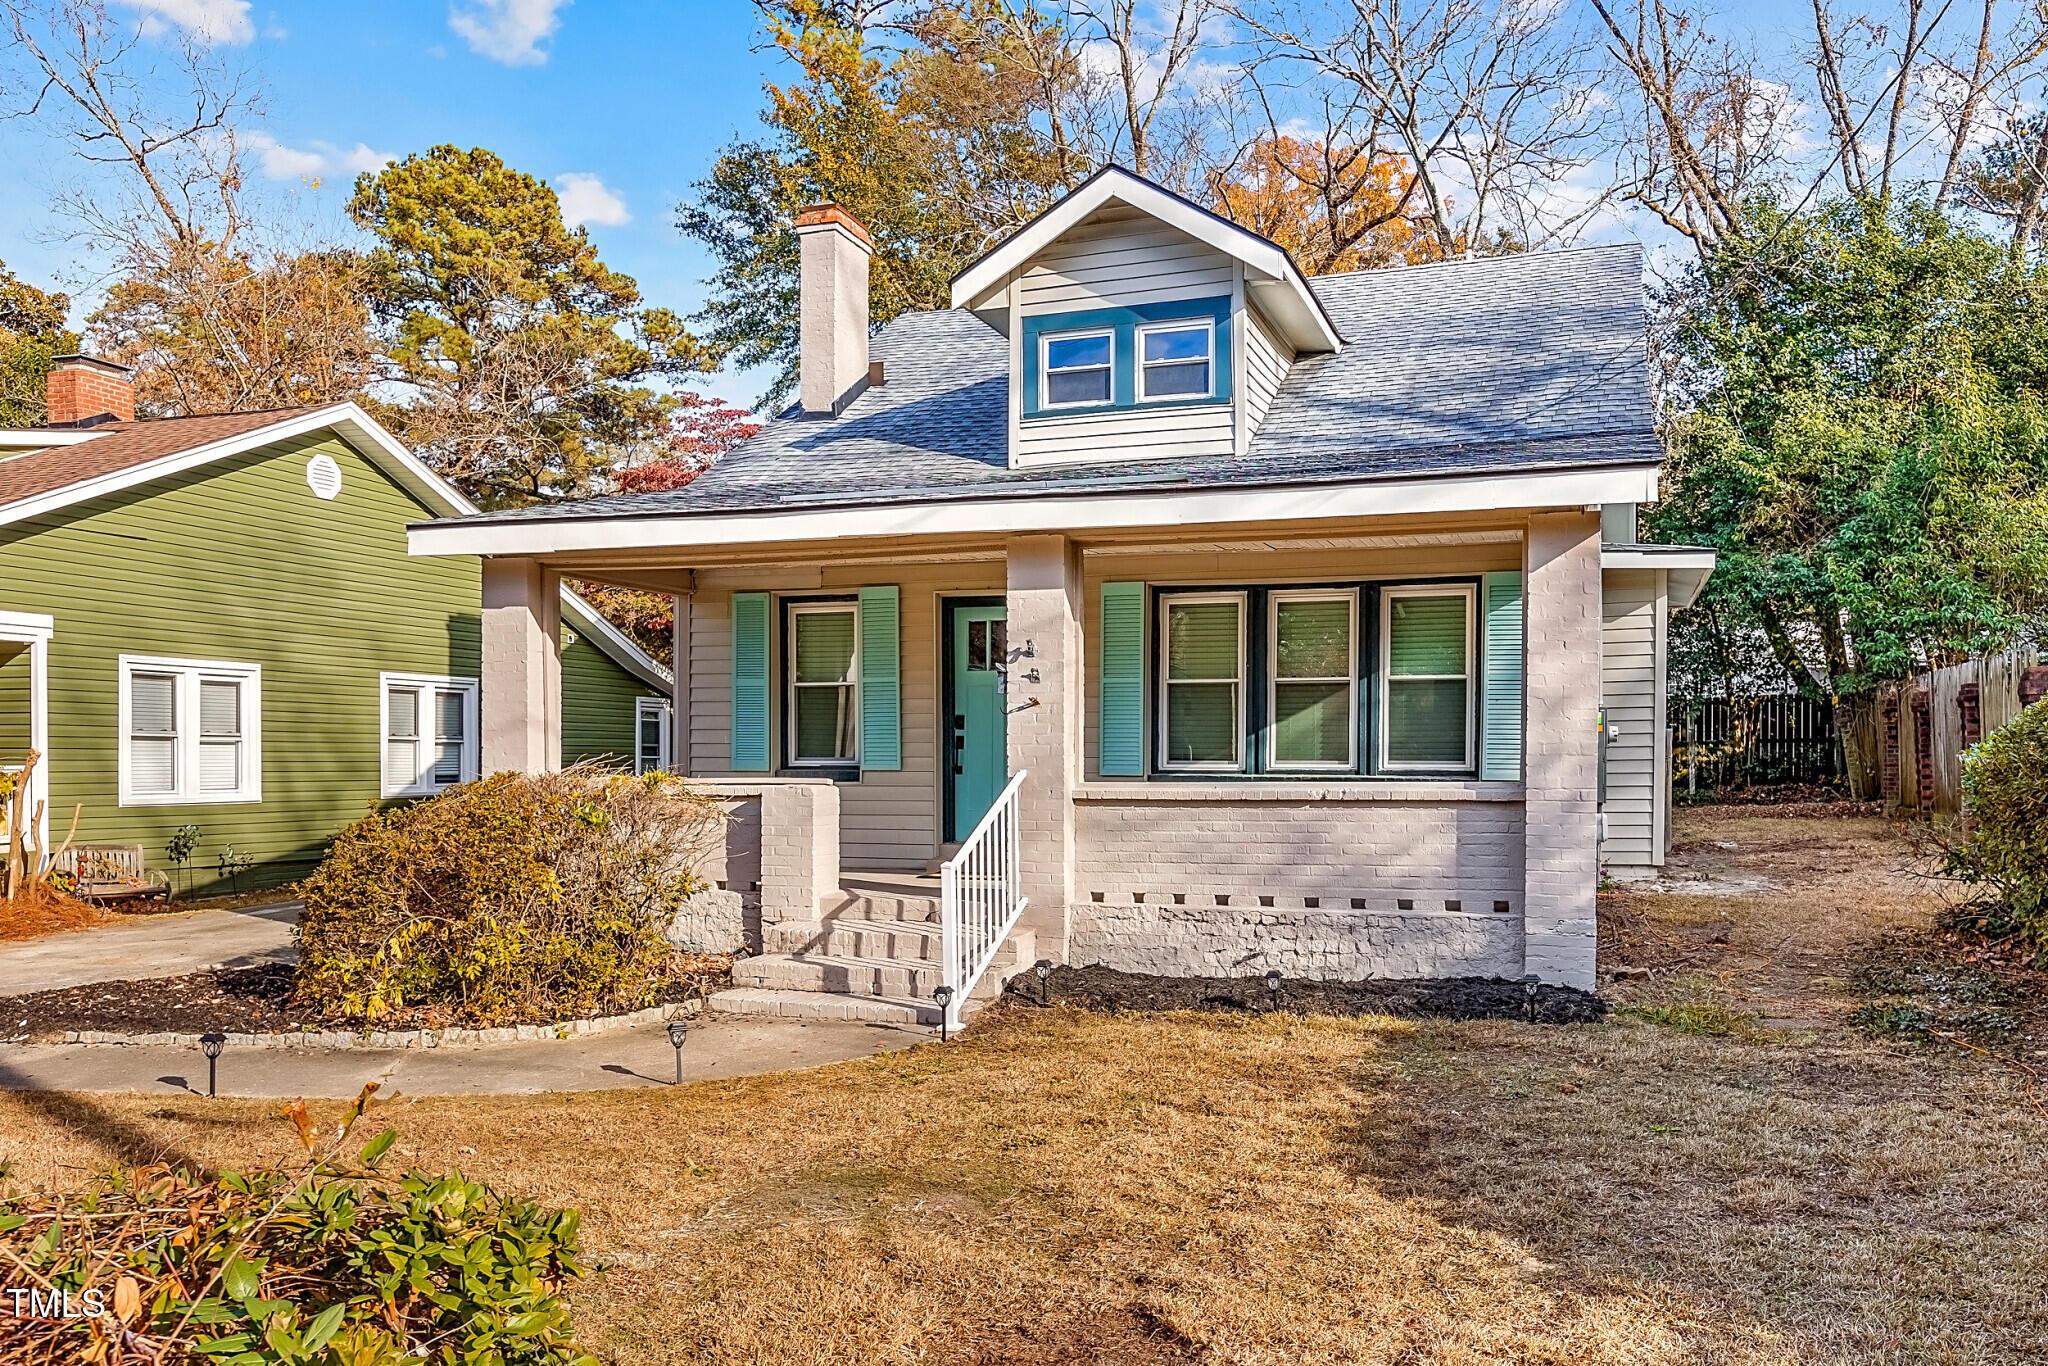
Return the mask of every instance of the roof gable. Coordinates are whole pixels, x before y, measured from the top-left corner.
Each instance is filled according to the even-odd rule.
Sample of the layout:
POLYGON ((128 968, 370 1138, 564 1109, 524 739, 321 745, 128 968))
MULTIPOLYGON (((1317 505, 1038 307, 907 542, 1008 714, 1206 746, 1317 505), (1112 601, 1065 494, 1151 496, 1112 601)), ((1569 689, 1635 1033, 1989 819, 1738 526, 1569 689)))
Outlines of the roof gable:
POLYGON ((1247 292, 1299 352, 1335 352, 1343 341, 1307 280, 1282 247, 1120 167, 1107 166, 967 267, 952 281, 952 307, 974 311, 1000 330, 1007 331, 1007 303, 1003 297, 1012 279, 1040 255, 1108 209, 1122 206, 1166 225, 1242 263, 1247 292))

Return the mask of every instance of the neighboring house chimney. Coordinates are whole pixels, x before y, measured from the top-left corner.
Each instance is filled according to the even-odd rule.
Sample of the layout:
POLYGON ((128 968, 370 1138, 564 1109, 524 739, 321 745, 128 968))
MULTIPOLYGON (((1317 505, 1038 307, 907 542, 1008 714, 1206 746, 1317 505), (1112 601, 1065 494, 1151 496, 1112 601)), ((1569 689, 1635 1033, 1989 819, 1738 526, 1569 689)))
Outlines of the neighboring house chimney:
POLYGON ((131 367, 81 354, 57 356, 47 379, 47 423, 52 426, 90 426, 114 420, 135 421, 135 403, 131 367))
POLYGON ((869 381, 869 263, 873 250, 872 238, 862 224, 838 204, 826 203, 805 208, 794 221, 800 242, 800 388, 802 409, 807 416, 835 416, 869 381))

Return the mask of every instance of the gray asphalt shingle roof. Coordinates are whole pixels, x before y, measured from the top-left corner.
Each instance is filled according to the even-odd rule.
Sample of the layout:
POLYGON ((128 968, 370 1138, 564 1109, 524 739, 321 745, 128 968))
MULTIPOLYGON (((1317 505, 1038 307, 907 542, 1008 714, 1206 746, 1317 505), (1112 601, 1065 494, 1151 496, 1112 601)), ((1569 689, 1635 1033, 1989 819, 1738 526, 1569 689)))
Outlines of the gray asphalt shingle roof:
POLYGON ((971 312, 940 310, 900 316, 875 336, 870 353, 885 363, 886 384, 860 394, 837 419, 778 418, 683 489, 491 513, 485 521, 757 511, 773 508, 1186 485, 1306 483, 1653 462, 1663 455, 1652 425, 1639 248, 1628 244, 1315 277, 1309 281, 1346 341, 1338 354, 1304 357, 1292 367, 1247 455, 1015 470, 1007 468, 1008 342, 971 312))

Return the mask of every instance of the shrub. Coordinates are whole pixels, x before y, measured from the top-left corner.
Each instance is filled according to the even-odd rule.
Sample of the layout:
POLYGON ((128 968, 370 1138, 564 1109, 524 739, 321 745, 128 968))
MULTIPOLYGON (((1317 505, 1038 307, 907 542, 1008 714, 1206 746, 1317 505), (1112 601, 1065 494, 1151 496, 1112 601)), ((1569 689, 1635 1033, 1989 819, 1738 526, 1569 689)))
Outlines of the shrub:
MULTIPOLYGON (((116 1171, 82 1193, 0 1200, 0 1244, 19 1303, 0 1315, 0 1359, 14 1366, 66 1363, 302 1363, 306 1366, 469 1366, 596 1366, 571 1340, 562 1286, 579 1275, 576 1211, 548 1211, 454 1175, 385 1176, 376 1167, 396 1136, 388 1130, 369 1143, 353 1168, 315 1157, 304 1170, 209 1175, 157 1166, 116 1171)), ((287 1108, 310 1153, 315 1133, 302 1103, 287 1108)), ((369 1103, 369 1087, 330 1147, 337 1151, 369 1103)))
POLYGON ((302 959, 294 999, 330 1019, 377 1020, 403 1012, 426 1021, 494 1024, 636 1009, 655 1002, 680 968, 665 933, 684 899, 707 886, 695 872, 720 837, 724 816, 719 804, 665 775, 629 776, 586 765, 546 776, 497 775, 412 805, 376 812, 342 832, 325 862, 301 887, 305 902, 297 934, 302 959))
POLYGON ((1963 788, 1971 824, 1967 838, 1948 852, 1944 873, 1982 890, 1973 905, 1994 935, 2016 934, 2040 955, 2048 955, 2048 701, 2035 703, 1970 751, 1965 760, 1963 788))

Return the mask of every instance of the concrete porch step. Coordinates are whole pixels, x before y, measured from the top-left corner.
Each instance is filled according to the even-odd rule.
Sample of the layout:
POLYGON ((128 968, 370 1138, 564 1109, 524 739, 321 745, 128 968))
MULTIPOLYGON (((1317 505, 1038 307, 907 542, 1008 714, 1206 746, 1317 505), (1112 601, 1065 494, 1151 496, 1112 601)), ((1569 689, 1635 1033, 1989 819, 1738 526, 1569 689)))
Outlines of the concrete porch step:
POLYGON ((941 951, 941 926, 935 922, 889 919, 856 918, 848 911, 815 921, 789 921, 768 928, 765 946, 767 953, 796 955, 937 962, 941 951))
POLYGON ((938 963, 884 958, 865 958, 806 953, 802 955, 769 953, 735 962, 732 975, 736 986, 753 986, 781 990, 929 1000, 932 990, 940 984, 942 973, 938 963))
POLYGON ((938 1027, 941 1014, 935 1002, 756 987, 736 987, 711 995, 708 1004, 713 1015, 771 1015, 785 1018, 856 1021, 890 1025, 938 1027))
POLYGON ((938 898, 862 891, 842 891, 834 898, 827 898, 820 915, 821 919, 845 919, 869 922, 890 921, 937 924, 940 918, 940 902, 938 898))

